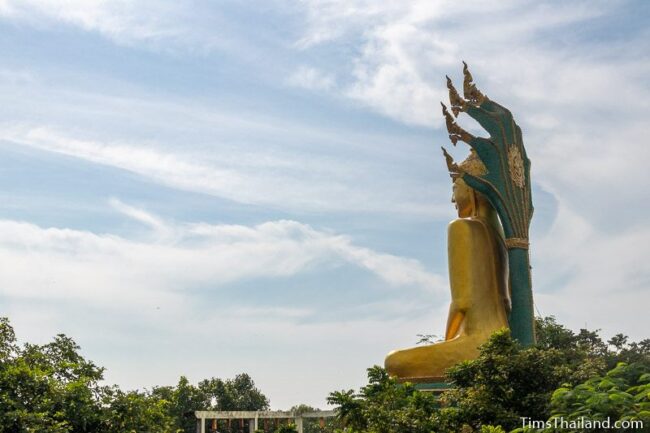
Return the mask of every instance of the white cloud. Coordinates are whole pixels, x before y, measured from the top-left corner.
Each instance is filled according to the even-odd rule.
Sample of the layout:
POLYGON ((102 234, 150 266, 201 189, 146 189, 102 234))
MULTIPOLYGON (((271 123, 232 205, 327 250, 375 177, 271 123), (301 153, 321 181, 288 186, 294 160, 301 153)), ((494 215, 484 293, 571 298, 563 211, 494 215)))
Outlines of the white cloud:
MULTIPOLYGON (((163 41, 169 44, 181 44, 188 48, 192 42, 201 44, 201 49, 225 45, 216 34, 203 33, 199 26, 192 27, 188 21, 190 10, 180 2, 168 1, 134 0, 67 0, 54 2, 46 0, 0 0, 0 17, 11 20, 28 23, 36 27, 46 27, 61 23, 98 33, 120 44, 151 43, 163 41)), ((214 28, 219 24, 218 16, 212 16, 214 28)))
POLYGON ((348 237, 316 230, 307 225, 292 221, 273 221, 254 226, 194 224, 171 225, 143 210, 112 200, 111 204, 126 215, 151 226, 166 235, 147 240, 136 241, 109 234, 97 234, 69 229, 43 228, 28 223, 6 220, 0 221, 0 256, 7 267, 1 278, 0 285, 5 295, 21 298, 52 299, 63 298, 92 303, 124 303, 140 306, 152 297, 172 308, 184 290, 211 287, 216 290, 225 284, 242 279, 283 277, 292 276, 318 267, 348 263, 375 275, 388 286, 407 287, 426 292, 439 292, 444 286, 439 277, 428 272, 417 261, 380 253, 355 245, 348 237))
POLYGON ((621 331, 638 340, 648 337, 645 333, 648 323, 645 308, 650 302, 650 292, 647 287, 650 282, 650 271, 644 259, 650 254, 650 228, 645 225, 625 227, 618 231, 605 231, 599 230, 565 204, 560 203, 558 218, 548 235, 534 242, 533 282, 537 290, 536 299, 543 315, 555 315, 564 323, 575 329, 586 327, 590 329, 601 328, 608 337, 621 331))
POLYGON ((422 287, 435 288, 440 294, 447 283, 440 277, 424 271, 418 261, 413 259, 407 259, 385 254, 378 254, 372 250, 365 248, 350 248, 349 240, 341 239, 341 241, 335 248, 345 259, 378 275, 385 281, 394 286, 399 286, 407 283, 422 287))
POLYGON ((154 148, 132 145, 128 143, 106 143, 72 138, 46 127, 25 128, 14 127, 11 132, 6 132, 3 138, 40 149, 80 158, 96 163, 116 167, 146 176, 167 185, 171 185, 181 189, 197 190, 231 197, 241 192, 242 177, 231 170, 216 167, 212 167, 197 162, 187 161, 176 155, 168 153, 163 153, 154 148))
POLYGON ((305 66, 301 66, 288 78, 287 83, 292 86, 298 87, 310 90, 330 90, 334 85, 335 81, 333 76, 312 67, 305 66))
POLYGON ((348 1, 332 0, 317 1, 308 0, 301 3, 306 7, 307 29, 303 37, 295 43, 296 47, 304 49, 335 40, 344 36, 361 31, 359 28, 385 21, 386 17, 405 9, 403 2, 388 1, 380 2, 369 0, 348 1))
POLYGON ((19 124, 4 124, 0 138, 14 143, 78 158, 95 163, 115 167, 138 174, 161 184, 183 190, 205 193, 242 203, 267 206, 295 211, 315 210, 319 211, 378 212, 419 216, 446 213, 448 205, 437 207, 421 200, 422 191, 404 186, 403 180, 381 177, 382 168, 371 161, 353 161, 343 155, 311 155, 300 152, 273 151, 270 145, 263 149, 256 147, 249 150, 243 148, 233 149, 231 145, 212 144, 210 149, 200 152, 184 142, 181 150, 167 150, 165 144, 148 142, 136 143, 120 140, 94 140, 74 137, 48 126, 23 125, 19 124))
POLYGON ((553 93, 547 86, 558 77, 570 77, 562 73, 571 69, 590 76, 599 75, 603 65, 589 59, 588 52, 572 51, 571 62, 566 62, 566 52, 547 49, 535 36, 538 31, 550 31, 563 25, 579 23, 605 13, 607 6, 601 3, 556 4, 552 7, 532 2, 485 2, 415 1, 406 5, 402 2, 335 1, 305 1, 309 25, 305 33, 322 36, 308 37, 308 47, 355 33, 361 45, 360 54, 347 66, 355 82, 347 90, 347 95, 383 114, 411 124, 429 126, 441 124, 438 107, 440 100, 446 100, 445 74, 455 74, 460 68, 460 60, 465 59, 480 73, 479 84, 485 89, 493 88, 505 93, 520 90, 518 97, 532 96, 531 91, 557 102, 568 95, 579 100, 584 96, 593 98, 592 87, 582 81, 562 82, 562 88, 553 93), (577 96, 574 92, 559 92, 582 84, 584 88, 577 96))
POLYGON ((112 198, 108 201, 113 208, 126 216, 131 218, 151 228, 162 240, 169 239, 173 236, 173 229, 160 218, 139 208, 128 205, 116 198, 112 198))

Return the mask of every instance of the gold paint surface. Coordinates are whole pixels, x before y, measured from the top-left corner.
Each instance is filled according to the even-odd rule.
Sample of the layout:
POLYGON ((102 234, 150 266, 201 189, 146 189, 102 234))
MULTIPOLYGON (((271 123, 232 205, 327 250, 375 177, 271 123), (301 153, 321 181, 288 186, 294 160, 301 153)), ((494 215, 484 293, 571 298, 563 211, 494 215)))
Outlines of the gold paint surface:
POLYGON ((433 382, 443 380, 446 370, 460 361, 474 359, 478 354, 478 347, 487 340, 492 333, 508 326, 507 316, 510 310, 510 297, 508 285, 508 260, 501 227, 495 210, 483 196, 468 186, 460 177, 453 184, 453 200, 458 210, 459 218, 450 223, 448 229, 448 252, 451 299, 444 342, 392 351, 386 358, 385 365, 389 375, 396 377, 401 381, 420 382, 433 382))

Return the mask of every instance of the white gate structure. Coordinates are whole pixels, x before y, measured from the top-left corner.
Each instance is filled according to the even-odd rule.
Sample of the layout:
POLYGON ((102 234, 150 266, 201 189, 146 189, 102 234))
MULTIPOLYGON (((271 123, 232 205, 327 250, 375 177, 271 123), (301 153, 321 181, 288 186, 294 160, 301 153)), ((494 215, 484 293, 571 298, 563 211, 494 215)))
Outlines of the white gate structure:
POLYGON ((271 420, 276 423, 285 421, 294 423, 299 433, 303 433, 303 420, 307 418, 317 418, 322 420, 336 416, 336 411, 321 411, 307 412, 299 414, 291 411, 195 411, 195 416, 197 420, 197 433, 206 433, 206 422, 211 421, 209 428, 210 432, 217 432, 218 420, 230 420, 229 423, 234 420, 239 422, 242 432, 246 421, 248 424, 248 433, 252 433, 260 428, 260 421, 271 420))

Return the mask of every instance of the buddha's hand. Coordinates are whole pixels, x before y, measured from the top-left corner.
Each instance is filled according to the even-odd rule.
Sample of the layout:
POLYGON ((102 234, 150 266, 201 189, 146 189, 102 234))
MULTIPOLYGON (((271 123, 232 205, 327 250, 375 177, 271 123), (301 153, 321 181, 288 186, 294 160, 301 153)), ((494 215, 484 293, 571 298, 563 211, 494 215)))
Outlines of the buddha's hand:
POLYGON ((447 80, 452 115, 443 103, 442 110, 445 117, 450 139, 455 146, 459 140, 466 143, 475 151, 487 170, 485 174, 468 173, 456 164, 445 151, 450 172, 461 177, 471 187, 484 194, 497 210, 503 224, 506 237, 516 239, 527 239, 529 225, 533 210, 532 206, 530 180, 530 164, 523 143, 521 130, 514 120, 510 111, 481 93, 476 87, 466 64, 464 62, 464 98, 460 97, 449 78, 447 80), (480 124, 490 134, 489 138, 476 137, 463 129, 457 124, 455 118, 462 112, 466 113, 480 124))

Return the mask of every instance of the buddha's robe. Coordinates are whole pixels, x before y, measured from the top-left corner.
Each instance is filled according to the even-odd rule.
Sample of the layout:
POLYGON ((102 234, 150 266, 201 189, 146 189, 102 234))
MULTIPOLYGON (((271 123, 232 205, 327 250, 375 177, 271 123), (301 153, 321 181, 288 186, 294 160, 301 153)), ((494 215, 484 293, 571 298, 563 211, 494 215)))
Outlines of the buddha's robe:
POLYGON ((508 283, 507 254, 497 231, 487 220, 477 217, 457 219, 451 222, 448 229, 448 249, 451 295, 452 299, 449 312, 445 341, 434 344, 393 351, 386 357, 385 366, 389 374, 397 377, 400 381, 423 382, 438 382, 444 380, 445 371, 458 362, 476 358, 478 354, 478 347, 488 339, 491 334, 500 329, 508 327, 507 317, 510 306, 508 283))

